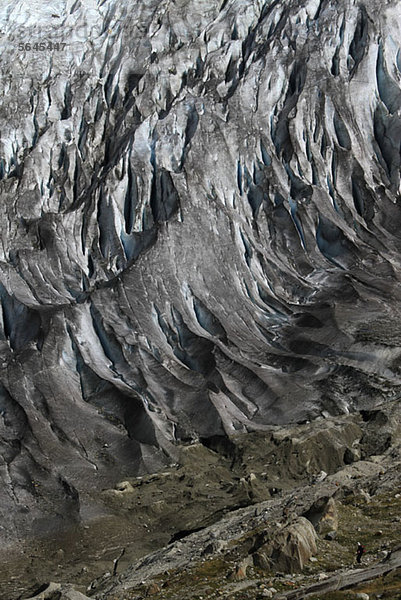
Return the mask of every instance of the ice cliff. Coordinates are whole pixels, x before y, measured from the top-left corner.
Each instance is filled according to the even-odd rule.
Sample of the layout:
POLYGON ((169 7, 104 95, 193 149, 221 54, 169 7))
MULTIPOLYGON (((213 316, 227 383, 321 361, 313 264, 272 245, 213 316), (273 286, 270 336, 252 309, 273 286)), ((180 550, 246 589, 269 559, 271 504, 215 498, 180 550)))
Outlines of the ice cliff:
POLYGON ((125 0, 12 0, 0 8, 0 224, 0 347, 0 521, 4 539, 34 533, 97 514, 96 492, 122 477, 154 469, 174 459, 175 443, 347 411, 397 396, 401 380, 401 211, 400 182, 401 104, 401 7, 398 1, 310 0, 125 0))

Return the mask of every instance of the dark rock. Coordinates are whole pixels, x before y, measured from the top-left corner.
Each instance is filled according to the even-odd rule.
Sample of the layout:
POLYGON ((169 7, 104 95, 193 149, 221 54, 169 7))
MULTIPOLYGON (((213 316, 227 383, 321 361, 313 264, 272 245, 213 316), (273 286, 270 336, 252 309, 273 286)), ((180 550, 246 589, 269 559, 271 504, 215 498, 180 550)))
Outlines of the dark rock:
POLYGON ((252 554, 253 562, 254 566, 266 571, 270 570, 272 566, 272 562, 271 562, 263 551, 259 552, 256 552, 252 554))
POLYGON ((344 456, 344 460, 345 464, 351 464, 361 459, 361 451, 355 448, 347 448, 345 451, 344 456))
POLYGON ((206 545, 204 549, 202 554, 206 556, 208 555, 212 555, 218 553, 220 553, 225 547, 225 543, 219 540, 215 540, 206 545))

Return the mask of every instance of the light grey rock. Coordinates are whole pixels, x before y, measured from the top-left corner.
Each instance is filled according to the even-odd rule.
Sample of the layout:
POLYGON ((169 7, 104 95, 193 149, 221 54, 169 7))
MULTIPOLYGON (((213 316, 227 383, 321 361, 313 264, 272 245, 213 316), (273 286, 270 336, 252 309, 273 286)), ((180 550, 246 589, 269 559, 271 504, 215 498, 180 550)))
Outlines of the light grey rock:
POLYGON ((298 517, 277 533, 273 538, 259 548, 256 554, 256 565, 264 569, 264 558, 267 565, 267 569, 275 569, 292 574, 301 571, 307 562, 317 550, 316 543, 316 533, 314 528, 310 521, 303 517, 298 517))
POLYGON ((44 590, 26 600, 89 600, 88 597, 83 594, 75 589, 71 585, 54 583, 52 582, 47 585, 44 590))
POLYGON ((327 473, 326 472, 322 470, 314 477, 314 483, 318 482, 322 482, 327 477, 327 473))
POLYGON ((0 7, 0 196, 1 367, 0 372, 0 514, 4 541, 40 534, 102 513, 98 491, 141 472, 156 470, 176 459, 176 442, 252 429, 372 406, 400 385, 400 154, 401 126, 400 55, 394 41, 400 38, 400 3, 390 0, 378 9, 376 1, 345 2, 234 0, 218 3, 205 0, 93 1, 43 3, 12 0, 0 7))
POLYGON ((50 582, 49 584, 45 586, 45 589, 39 592, 33 596, 29 599, 27 600, 35 600, 33 599, 42 600, 46 600, 50 598, 56 594, 54 593, 59 593, 61 589, 61 584, 50 582))
POLYGON ((333 497, 328 499, 326 504, 323 509, 322 514, 319 519, 317 526, 318 532, 323 535, 327 533, 332 533, 337 531, 338 527, 338 513, 337 504, 333 497))
POLYGON ((359 497, 367 503, 370 503, 371 499, 371 497, 369 493, 362 489, 361 488, 358 492, 359 497))

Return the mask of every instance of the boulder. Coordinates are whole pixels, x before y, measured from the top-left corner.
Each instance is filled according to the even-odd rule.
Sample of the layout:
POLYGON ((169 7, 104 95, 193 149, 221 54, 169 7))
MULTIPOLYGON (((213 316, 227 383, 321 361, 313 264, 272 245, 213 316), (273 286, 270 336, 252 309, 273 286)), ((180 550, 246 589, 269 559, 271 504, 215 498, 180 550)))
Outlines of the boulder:
POLYGON ((358 449, 353 447, 351 448, 346 448, 344 455, 344 463, 348 465, 358 461, 361 459, 361 451, 358 449))
POLYGON ((338 528, 338 512, 335 500, 333 497, 329 498, 317 525, 317 530, 320 534, 324 535, 329 533, 336 532, 338 528))
POLYGON ((244 563, 243 563, 236 565, 233 570, 228 573, 227 578, 229 581, 236 582, 241 581, 247 578, 246 570, 248 565, 244 563))
POLYGON ((331 532, 336 532, 338 528, 338 512, 336 503, 333 497, 322 496, 316 500, 304 514, 303 516, 307 518, 313 525, 318 533, 325 535, 331 532))
POLYGON ((39 590, 37 594, 27 599, 28 600, 90 600, 87 596, 76 590, 72 585, 68 584, 62 584, 51 582, 39 590))
POLYGON ((316 533, 314 528, 310 521, 303 517, 298 517, 281 530, 272 540, 258 549, 256 561, 258 562, 258 566, 262 567, 262 557, 264 557, 265 563, 268 567, 288 573, 301 572, 305 564, 316 550, 316 533))
POLYGON ((133 493, 134 489, 131 483, 127 481, 123 481, 118 483, 115 487, 115 491, 121 493, 133 493))

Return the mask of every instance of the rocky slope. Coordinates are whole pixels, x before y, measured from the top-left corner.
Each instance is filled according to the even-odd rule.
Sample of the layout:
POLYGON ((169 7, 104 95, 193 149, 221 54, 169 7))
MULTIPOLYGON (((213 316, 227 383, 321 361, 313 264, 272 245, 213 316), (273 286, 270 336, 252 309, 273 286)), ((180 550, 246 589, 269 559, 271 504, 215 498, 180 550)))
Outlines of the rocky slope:
MULTIPOLYGON (((401 551, 399 545, 401 530, 401 410, 397 404, 388 404, 368 413, 333 419, 323 419, 310 424, 273 429, 267 434, 238 434, 232 438, 231 457, 217 448, 209 452, 195 444, 187 447, 174 471, 128 481, 105 493, 116 517, 112 525, 103 521, 109 540, 106 553, 94 557, 95 550, 105 544, 96 528, 90 527, 68 557, 58 550, 45 567, 37 561, 22 575, 23 559, 13 566, 28 587, 38 587, 42 572, 58 582, 36 594, 25 593, 22 597, 52 600, 82 600, 75 592, 100 600, 138 600, 148 597, 163 600, 214 598, 242 600, 318 598, 322 600, 357 599, 356 593, 368 593, 369 598, 395 599, 401 592, 401 551), (367 551, 360 566, 355 563, 357 541, 364 543, 367 551), (168 504, 161 511, 161 496, 168 504), (73 581, 76 586, 66 585, 64 581, 73 581), (150 547, 156 550, 144 556, 150 547), (322 440, 328 441, 322 449, 322 440)), ((13 597, 10 579, 8 575, 8 599, 13 597)))
POLYGON ((128 478, 166 468, 178 459, 180 444, 242 432, 370 407, 397 396, 400 383, 400 105, 400 6, 398 2, 307 0, 223 0, 148 0, 144 2, 108 0, 11 0, 0 7, 0 132, 0 278, 1 282, 0 341, 0 522, 3 548, 58 531, 76 528, 110 511, 100 491, 128 478))

